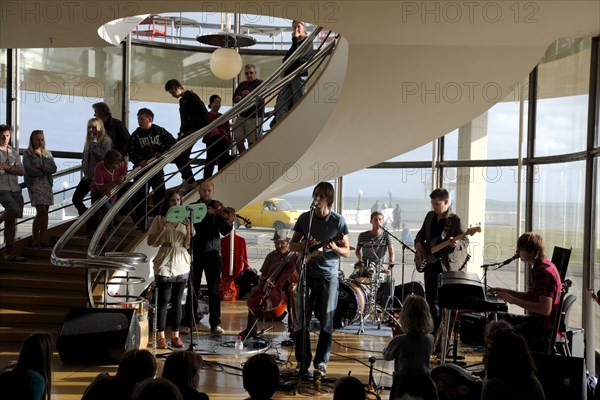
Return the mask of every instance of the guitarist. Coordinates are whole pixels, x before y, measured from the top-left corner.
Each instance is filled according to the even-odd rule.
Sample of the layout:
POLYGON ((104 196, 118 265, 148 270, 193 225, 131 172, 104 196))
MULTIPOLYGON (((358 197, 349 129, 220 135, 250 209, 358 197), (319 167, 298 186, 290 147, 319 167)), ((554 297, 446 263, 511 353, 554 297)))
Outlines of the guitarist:
POLYGON ((450 211, 449 196, 449 191, 443 188, 436 188, 430 195, 432 211, 428 212, 421 228, 415 237, 415 248, 417 252, 416 262, 421 259, 426 259, 427 261, 424 267, 424 278, 426 297, 434 322, 436 331, 440 321, 440 314, 437 305, 437 295, 438 277, 443 270, 450 271, 458 271, 466 256, 469 240, 466 235, 460 240, 454 241, 454 237, 465 231, 460 217, 450 211), (427 248, 450 239, 450 245, 435 255, 430 255, 427 248))
MULTIPOLYGON (((291 232, 286 228, 281 230, 276 230, 273 238, 275 249, 266 256, 260 271, 259 284, 254 290, 261 290, 267 280, 287 258, 290 253, 289 245, 291 237, 291 232)), ((295 305, 296 288, 298 280, 298 275, 297 271, 285 271, 286 275, 292 276, 287 286, 283 288, 287 298, 288 324, 288 330, 292 339, 294 336, 296 322, 295 305)), ((246 328, 238 334, 244 339, 249 333, 251 337, 256 334, 256 327, 254 324, 256 317, 249 310, 248 315, 248 320, 246 328)), ((296 268, 296 263, 289 262, 285 268, 296 268)))
POLYGON ((347 226, 344 217, 330 210, 334 200, 334 188, 329 182, 321 182, 313 189, 313 200, 314 214, 311 222, 311 212, 305 212, 301 214, 293 229, 294 233, 290 244, 290 250, 302 253, 305 249, 307 241, 310 249, 323 242, 322 254, 306 259, 306 288, 302 288, 303 280, 301 276, 298 293, 297 302, 298 323, 296 327, 295 357, 298 363, 297 368, 300 374, 304 374, 309 368, 312 360, 315 368, 314 373, 315 378, 319 378, 325 374, 331 350, 333 327, 333 319, 338 299, 338 269, 341 257, 347 257, 350 251, 347 226), (309 330, 311 314, 314 311, 320 323, 320 332, 314 359, 311 352, 309 330), (305 314, 302 305, 302 295, 305 299, 305 314), (330 240, 336 237, 340 237, 339 241, 330 240))

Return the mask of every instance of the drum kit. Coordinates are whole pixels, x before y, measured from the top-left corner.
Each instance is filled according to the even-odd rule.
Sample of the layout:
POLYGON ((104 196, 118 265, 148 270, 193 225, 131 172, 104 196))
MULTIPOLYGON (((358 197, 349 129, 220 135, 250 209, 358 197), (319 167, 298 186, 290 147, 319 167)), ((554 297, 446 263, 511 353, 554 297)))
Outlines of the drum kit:
MULTIPOLYGON (((374 257, 355 263, 353 272, 348 279, 344 279, 343 274, 340 275, 338 303, 334 316, 334 327, 341 328, 361 321, 357 334, 364 333, 364 325, 367 319, 377 323, 379 329, 384 316, 393 318, 394 313, 393 306, 393 294, 394 282, 393 275, 387 268, 394 268, 394 263, 383 262, 373 251, 374 257)), ((385 245, 370 242, 360 243, 363 248, 373 248, 385 245)))

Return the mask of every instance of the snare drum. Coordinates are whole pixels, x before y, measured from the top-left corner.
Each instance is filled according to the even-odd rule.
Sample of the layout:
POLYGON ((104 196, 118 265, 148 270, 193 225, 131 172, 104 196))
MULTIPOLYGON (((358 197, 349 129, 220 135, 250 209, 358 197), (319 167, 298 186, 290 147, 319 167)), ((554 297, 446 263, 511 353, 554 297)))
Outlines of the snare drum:
POLYGON ((369 285, 374 278, 375 269, 373 265, 374 264, 362 262, 358 261, 360 262, 355 263, 354 267, 354 271, 349 278, 354 279, 355 282, 366 285, 369 285))
POLYGON ((351 324, 360 318, 361 314, 365 314, 369 305, 368 302, 367 290, 360 284, 356 283, 351 280, 347 280, 339 283, 338 302, 333 318, 334 328, 340 328, 351 324))

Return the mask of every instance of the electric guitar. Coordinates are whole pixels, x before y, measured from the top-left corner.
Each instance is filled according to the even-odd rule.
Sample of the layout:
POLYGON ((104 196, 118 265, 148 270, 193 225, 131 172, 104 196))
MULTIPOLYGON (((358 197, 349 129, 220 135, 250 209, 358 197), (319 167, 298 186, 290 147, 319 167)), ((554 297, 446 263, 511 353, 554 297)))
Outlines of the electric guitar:
MULTIPOLYGON (((426 249, 425 253, 416 252, 415 257, 415 266, 418 272, 423 272, 426 265, 431 263, 435 263, 439 257, 437 253, 449 246, 453 242, 449 239, 440 243, 441 237, 436 237, 428 243, 423 243, 426 249)), ((476 226, 467 229, 466 231, 454 237, 454 241, 459 241, 465 237, 474 235, 482 230, 480 226, 476 226)))
POLYGON ((333 242, 337 242, 343 240, 344 235, 342 232, 338 232, 335 236, 319 243, 313 246, 310 246, 308 250, 308 254, 306 258, 306 264, 315 258, 320 256, 323 252, 319 249, 329 243, 333 242))

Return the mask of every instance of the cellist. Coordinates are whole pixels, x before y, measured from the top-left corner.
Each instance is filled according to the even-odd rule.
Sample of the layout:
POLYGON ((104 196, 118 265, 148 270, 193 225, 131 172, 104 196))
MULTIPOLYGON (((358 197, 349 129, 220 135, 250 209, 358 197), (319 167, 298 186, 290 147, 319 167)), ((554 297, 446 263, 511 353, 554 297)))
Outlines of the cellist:
POLYGON ((288 315, 288 331, 290 335, 290 339, 285 343, 293 345, 294 329, 296 322, 296 318, 295 301, 298 278, 296 253, 290 253, 289 244, 291 237, 291 231, 287 229, 275 230, 273 238, 275 249, 266 256, 260 271, 259 284, 250 295, 248 302, 250 309, 248 313, 248 320, 246 328, 238 334, 243 338, 250 337, 256 334, 256 328, 255 319, 261 317, 252 313, 251 300, 258 299, 262 296, 264 286, 269 278, 274 284, 284 286, 279 288, 284 294, 286 298, 288 315), (277 270, 277 276, 273 276, 277 270))

